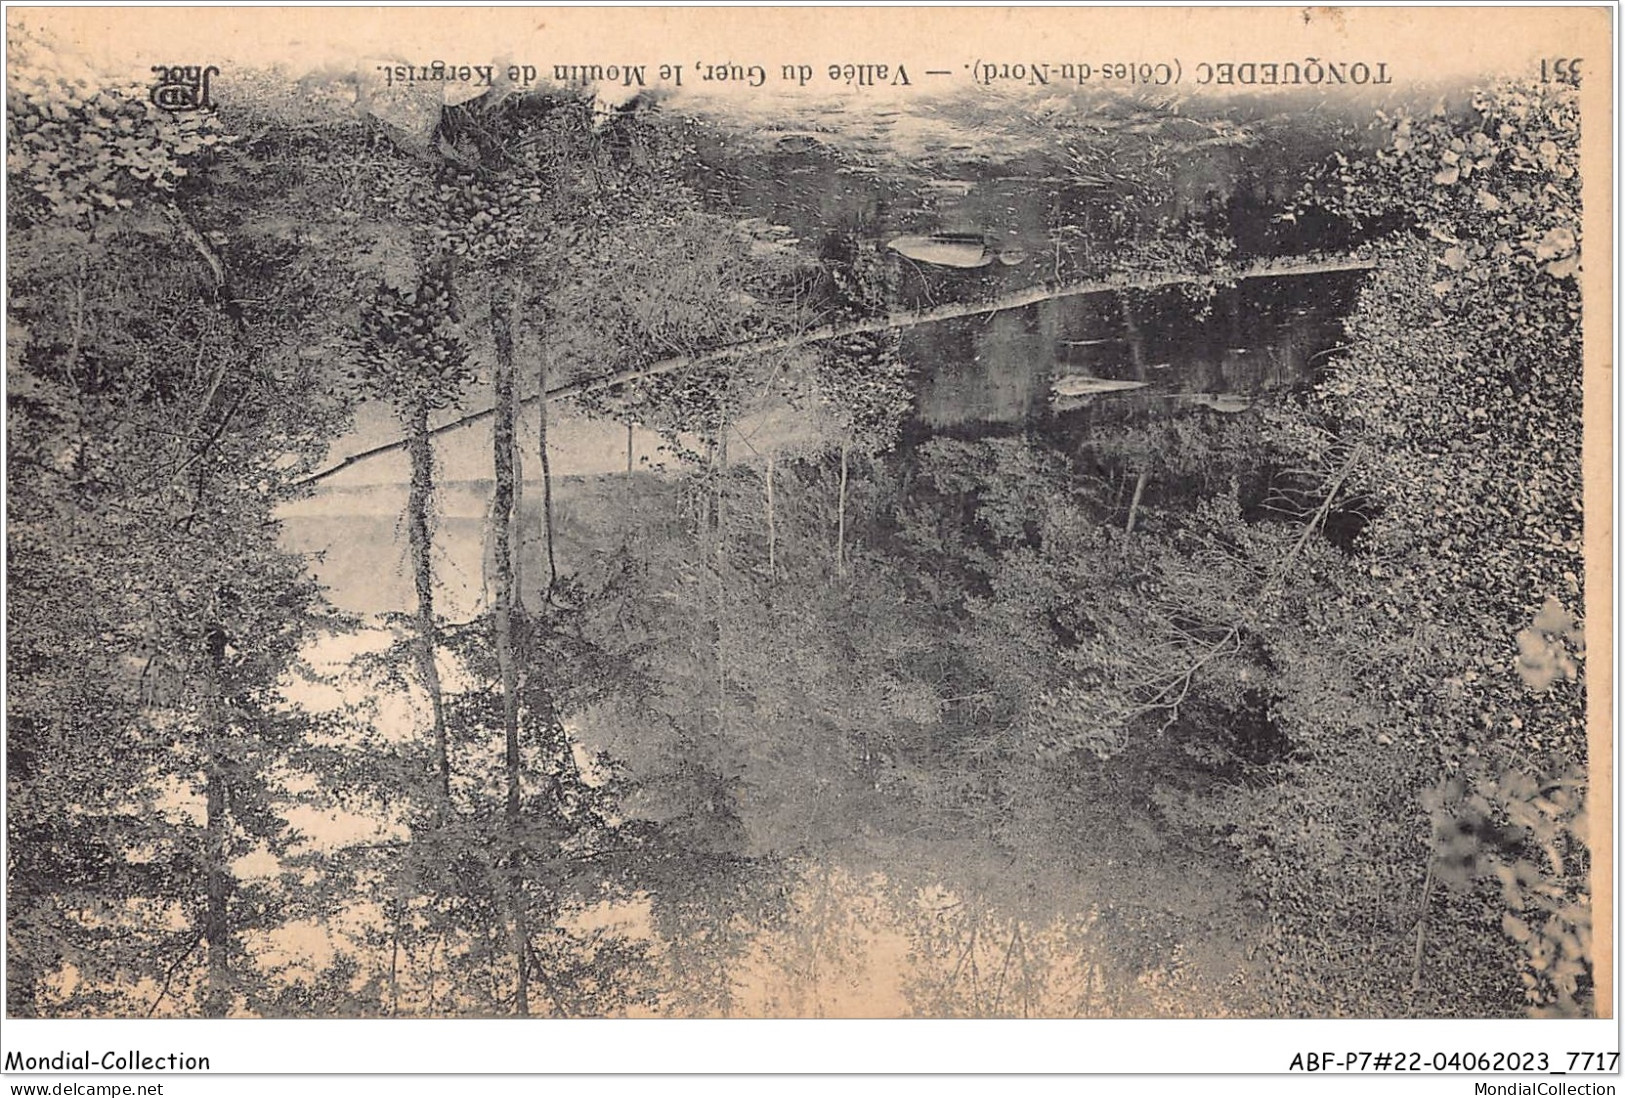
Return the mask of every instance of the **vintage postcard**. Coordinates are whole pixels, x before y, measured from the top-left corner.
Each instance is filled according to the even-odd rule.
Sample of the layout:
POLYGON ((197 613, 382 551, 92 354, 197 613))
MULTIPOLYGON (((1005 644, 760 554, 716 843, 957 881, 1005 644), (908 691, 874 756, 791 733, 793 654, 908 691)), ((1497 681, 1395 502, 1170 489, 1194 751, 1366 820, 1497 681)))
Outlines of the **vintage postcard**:
MULTIPOLYGON (((1562 1028, 1613 1017, 1612 10, 1602 7, 1101 8, 9 8, 6 25, 6 1071, 168 1074, 281 1070, 250 1044, 255 1019, 490 1019, 1569 1020, 1475 1044, 1297 1046, 1257 1030, 1209 1063, 1056 1047, 1042 1070, 1616 1072, 1617 1030, 1562 1028), (140 1044, 90 1042, 59 1022, 225 1018, 242 1026, 145 1030, 140 1044)), ((300 1071, 560 1071, 509 1045, 484 1066, 383 1037, 324 1052, 300 1071)))

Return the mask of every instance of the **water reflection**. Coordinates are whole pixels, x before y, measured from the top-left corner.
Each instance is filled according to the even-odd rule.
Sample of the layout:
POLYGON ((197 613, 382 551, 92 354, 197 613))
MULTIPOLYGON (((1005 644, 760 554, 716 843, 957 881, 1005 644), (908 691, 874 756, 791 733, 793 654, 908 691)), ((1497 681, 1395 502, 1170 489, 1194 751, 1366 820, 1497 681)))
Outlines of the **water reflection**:
POLYGON ((1153 910, 1106 910, 1075 895, 1071 909, 1019 908, 990 899, 988 889, 961 889, 908 873, 863 872, 822 862, 793 867, 785 888, 786 907, 752 942, 726 975, 728 1011, 706 1010, 718 999, 683 996, 693 1014, 783 1017, 1059 1018, 1220 1017, 1250 1013, 1249 970, 1240 954, 1194 948, 1179 940, 1153 910))
POLYGON ((1358 287, 1358 278, 1343 274, 1249 280, 1199 303, 1177 289, 1061 299, 981 318, 968 318, 912 329, 904 336, 904 355, 916 368, 918 429, 972 436, 994 426, 1063 420, 1062 428, 1081 429, 1086 417, 1066 414, 1100 403, 1153 412, 1203 406, 1220 411, 1241 410, 1265 394, 1291 388, 1309 377, 1319 359, 1340 343, 1342 319, 1358 287), (1074 401, 1052 399, 1057 381, 1075 377, 1143 382, 1144 389, 1087 396, 1074 401))

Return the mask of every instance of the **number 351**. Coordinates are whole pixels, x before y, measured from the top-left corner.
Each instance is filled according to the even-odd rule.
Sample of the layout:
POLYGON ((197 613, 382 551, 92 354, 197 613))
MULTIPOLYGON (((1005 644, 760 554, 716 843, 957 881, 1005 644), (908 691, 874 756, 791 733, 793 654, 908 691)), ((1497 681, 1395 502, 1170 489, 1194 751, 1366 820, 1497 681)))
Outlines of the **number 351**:
POLYGON ((1579 84, 1581 76, 1581 58, 1542 59, 1540 80, 1544 83, 1557 81, 1579 84))

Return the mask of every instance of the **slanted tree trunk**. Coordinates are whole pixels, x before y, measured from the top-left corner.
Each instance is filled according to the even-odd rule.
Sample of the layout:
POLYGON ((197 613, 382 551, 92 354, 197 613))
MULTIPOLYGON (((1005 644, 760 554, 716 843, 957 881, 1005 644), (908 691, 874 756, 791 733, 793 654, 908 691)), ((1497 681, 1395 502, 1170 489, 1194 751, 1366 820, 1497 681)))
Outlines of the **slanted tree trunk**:
POLYGON ((494 489, 492 515, 493 566, 495 575, 494 640, 501 681, 504 732, 505 820, 509 838, 507 859, 511 945, 516 967, 515 1012, 521 1016, 529 1015, 529 937, 522 892, 521 805, 521 761, 519 731, 518 676, 513 639, 517 605, 512 533, 516 498, 516 430, 517 408, 514 345, 514 318, 518 297, 514 283, 500 277, 493 282, 491 319, 494 347, 495 416, 493 434, 494 489))
POLYGON ((429 696, 433 726, 433 746, 442 810, 449 804, 451 770, 449 758, 443 690, 437 667, 437 627, 435 618, 432 564, 432 533, 430 523, 433 495, 433 455, 427 407, 419 406, 409 417, 408 451, 410 466, 407 525, 416 594, 417 656, 420 677, 429 696))
MULTIPOLYGON (((548 442, 548 400, 537 400, 539 411, 539 436, 538 443, 543 495, 542 521, 549 580, 548 595, 552 593, 558 582, 551 470, 548 442)), ((546 393, 549 379, 549 353, 544 349, 538 357, 539 392, 546 393)))
POLYGON ((1125 534, 1132 533, 1136 522, 1138 508, 1142 499, 1144 490, 1148 480, 1148 471, 1142 469, 1137 476, 1125 526, 1125 534))
POLYGON ((846 517, 845 513, 848 481, 849 445, 843 441, 840 451, 840 466, 837 525, 837 537, 835 559, 837 575, 844 573, 845 561, 844 553, 846 517))
POLYGON ((1425 939, 1428 911, 1434 877, 1434 860, 1430 857, 1425 877, 1416 927, 1416 935, 1412 963, 1412 977, 1409 989, 1408 1005, 1414 1007, 1415 999, 1422 986, 1422 979, 1425 956, 1425 939))

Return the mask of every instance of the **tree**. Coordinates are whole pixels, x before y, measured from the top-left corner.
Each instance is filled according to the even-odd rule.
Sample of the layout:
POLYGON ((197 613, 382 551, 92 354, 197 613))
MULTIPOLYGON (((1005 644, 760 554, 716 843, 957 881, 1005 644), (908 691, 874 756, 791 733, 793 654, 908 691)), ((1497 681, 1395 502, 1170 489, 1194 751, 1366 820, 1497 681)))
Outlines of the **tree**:
MULTIPOLYGON (((600 763, 583 772, 566 721, 637 682, 636 646, 614 650, 588 639, 589 622, 606 597, 558 560, 546 498, 548 471, 544 463, 543 544, 550 574, 537 590, 521 577, 519 405, 525 386, 546 393, 551 370, 579 371, 584 354, 628 355, 630 345, 679 346, 731 323, 748 303, 717 302, 715 284, 744 243, 721 219, 699 217, 682 191, 662 176, 672 160, 656 155, 660 127, 631 116, 602 131, 593 126, 589 102, 570 96, 532 95, 480 101, 444 110, 434 138, 439 157, 407 200, 409 212, 430 227, 416 289, 382 288, 365 314, 360 350, 377 388, 388 386, 409 425, 412 448, 427 453, 427 409, 447 403, 466 378, 465 360, 483 367, 495 394, 492 461, 495 485, 488 541, 492 602, 474 621, 444 628, 424 619, 424 537, 413 538, 420 590, 418 633, 443 632, 454 671, 445 703, 445 752, 453 761, 445 814, 423 813, 407 801, 390 810, 410 837, 380 849, 372 902, 392 929, 368 947, 388 949, 388 1010, 420 1010, 439 976, 451 977, 442 1009, 478 1012, 604 1013, 638 1001, 644 966, 640 946, 626 935, 572 929, 583 913, 628 891, 646 833, 613 821, 620 790, 600 763), (634 268, 662 233, 670 272, 699 271, 697 279, 639 284, 634 268), (572 277, 589 253, 631 283, 587 277, 588 296, 572 277), (715 263, 679 264, 671 248, 691 243, 713 248, 715 263), (429 971, 402 972, 401 957, 429 971), (447 319, 461 307, 461 325, 455 333, 447 319)), ((410 527, 415 528, 427 472, 415 461, 410 527)), ((683 411, 662 412, 675 430, 683 411)), ((381 809, 391 795, 376 789, 381 809)))
POLYGON ((442 688, 437 664, 438 628, 435 614, 431 530, 434 482, 433 451, 429 431, 430 413, 457 402, 462 388, 471 380, 465 346, 451 329, 451 284, 446 262, 419 275, 415 285, 403 289, 381 282, 363 315, 359 352, 373 395, 391 402, 407 431, 410 479, 406 516, 416 597, 417 665, 431 704, 435 763, 442 799, 450 799, 451 773, 442 688))
POLYGON ((10 427, 11 668, 8 729, 13 971, 7 999, 18 1013, 195 1011, 217 1015, 255 1008, 243 936, 277 924, 291 908, 287 891, 237 869, 245 854, 285 852, 295 837, 282 817, 287 752, 309 729, 276 689, 320 611, 320 598, 296 562, 277 548, 270 509, 290 478, 310 469, 343 407, 332 380, 300 359, 296 301, 329 288, 292 276, 246 301, 240 288, 285 241, 252 222, 218 218, 216 176, 252 158, 231 150, 225 129, 207 118, 172 119, 135 92, 77 84, 23 70, 10 88, 12 314, 10 427))

